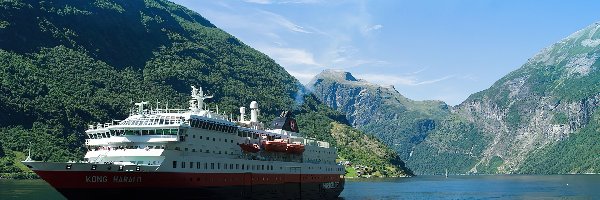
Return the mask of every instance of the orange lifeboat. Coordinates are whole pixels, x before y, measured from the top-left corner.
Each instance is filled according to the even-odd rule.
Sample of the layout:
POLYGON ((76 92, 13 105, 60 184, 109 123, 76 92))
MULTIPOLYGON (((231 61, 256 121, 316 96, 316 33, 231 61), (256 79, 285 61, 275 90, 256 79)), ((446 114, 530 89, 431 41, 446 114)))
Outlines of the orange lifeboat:
POLYGON ((276 139, 273 141, 263 141, 262 144, 266 151, 277 152, 286 152, 287 148, 287 143, 282 139, 276 139))
POLYGON ((287 153, 296 154, 301 154, 303 153, 305 149, 303 144, 297 143, 293 143, 291 144, 287 144, 287 153))
POLYGON ((239 145, 243 151, 249 152, 256 153, 260 151, 260 149, 259 145, 255 144, 244 143, 240 144, 239 145))

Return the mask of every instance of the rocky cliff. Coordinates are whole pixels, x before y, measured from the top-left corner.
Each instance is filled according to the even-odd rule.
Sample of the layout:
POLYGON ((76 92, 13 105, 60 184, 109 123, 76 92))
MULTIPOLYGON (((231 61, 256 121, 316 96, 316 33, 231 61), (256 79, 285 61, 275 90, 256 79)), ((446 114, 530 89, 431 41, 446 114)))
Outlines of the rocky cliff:
POLYGON ((424 140, 431 130, 435 129, 438 120, 449 113, 449 108, 444 102, 438 101, 413 101, 403 96, 391 86, 385 87, 381 86, 362 80, 358 80, 348 72, 333 70, 325 70, 314 78, 309 84, 309 88, 327 105, 336 110, 346 114, 346 117, 353 126, 382 138, 389 145, 390 145, 398 151, 403 159, 408 159, 413 148, 424 140))
MULTIPOLYGON (((565 141, 585 127, 597 122, 590 121, 600 102, 600 74, 598 58, 600 54, 600 34, 598 30, 600 23, 595 23, 571 35, 557 43, 541 51, 520 68, 501 79, 488 89, 472 95, 465 101, 456 107, 456 113, 474 123, 493 139, 484 153, 479 163, 472 168, 470 172, 478 172, 477 168, 481 165, 488 165, 492 157, 500 157, 504 162, 497 168, 499 172, 506 173, 518 171, 528 157, 534 152, 539 152, 548 147, 565 141)), ((566 172, 579 173, 597 171, 598 167, 594 168, 572 169, 566 172)), ((573 158, 577 160, 585 158, 573 158)))
POLYGON ((449 108, 441 101, 413 101, 404 97, 391 87, 384 87, 356 79, 349 73, 329 70, 317 75, 310 84, 319 98, 332 108, 345 113, 355 127, 380 137, 389 145, 394 147, 416 173, 440 173, 446 169, 454 173, 584 173, 600 171, 600 145, 596 143, 599 118, 598 109, 600 93, 600 63, 597 59, 600 55, 600 23, 596 23, 575 33, 538 53, 520 68, 499 80, 488 89, 474 94, 458 106, 449 108))

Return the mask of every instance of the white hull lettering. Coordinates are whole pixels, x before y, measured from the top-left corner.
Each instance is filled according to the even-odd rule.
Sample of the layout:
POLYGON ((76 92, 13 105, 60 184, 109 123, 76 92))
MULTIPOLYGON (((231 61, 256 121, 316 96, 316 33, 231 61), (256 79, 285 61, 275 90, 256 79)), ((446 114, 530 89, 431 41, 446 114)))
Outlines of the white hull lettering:
POLYGON ((108 180, 107 176, 86 176, 85 179, 86 182, 89 183, 103 183, 108 182, 108 180))
POLYGON ((138 176, 113 176, 113 182, 116 183, 141 183, 142 181, 142 177, 138 176))

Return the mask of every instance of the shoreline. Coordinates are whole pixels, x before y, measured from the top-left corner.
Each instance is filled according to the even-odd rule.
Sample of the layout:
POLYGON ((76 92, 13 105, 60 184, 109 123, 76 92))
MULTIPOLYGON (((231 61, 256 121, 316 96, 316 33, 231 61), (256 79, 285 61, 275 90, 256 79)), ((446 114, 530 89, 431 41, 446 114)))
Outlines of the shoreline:
POLYGON ((15 172, 11 173, 0 173, 0 180, 29 180, 40 179, 40 177, 36 174, 32 172, 15 172))

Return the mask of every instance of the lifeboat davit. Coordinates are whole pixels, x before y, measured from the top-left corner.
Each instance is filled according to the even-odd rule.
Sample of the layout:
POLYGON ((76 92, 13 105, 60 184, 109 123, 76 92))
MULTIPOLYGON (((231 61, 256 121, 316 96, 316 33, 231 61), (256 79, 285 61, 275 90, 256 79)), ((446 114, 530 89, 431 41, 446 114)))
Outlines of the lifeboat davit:
POLYGON ((303 153, 305 149, 303 144, 297 143, 293 143, 291 144, 287 144, 287 153, 296 154, 301 154, 303 153))
POLYGON ((244 143, 240 144, 239 145, 243 151, 249 152, 256 153, 260 151, 260 149, 259 145, 255 144, 244 143))
POLYGON ((287 142, 286 142, 282 139, 276 139, 273 141, 263 141, 263 145, 265 150, 267 151, 276 152, 286 152, 287 148, 287 142))

